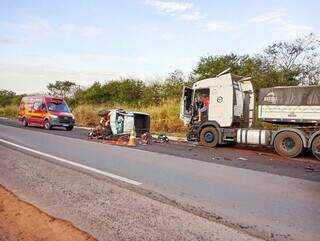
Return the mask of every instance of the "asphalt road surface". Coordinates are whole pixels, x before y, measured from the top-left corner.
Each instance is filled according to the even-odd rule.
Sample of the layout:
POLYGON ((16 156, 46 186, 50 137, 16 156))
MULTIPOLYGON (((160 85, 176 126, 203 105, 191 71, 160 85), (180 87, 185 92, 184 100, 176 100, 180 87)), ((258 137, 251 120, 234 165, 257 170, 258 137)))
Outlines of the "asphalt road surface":
POLYGON ((46 154, 76 163, 87 166, 95 170, 115 174, 142 183, 139 187, 159 193, 180 203, 194 206, 221 218, 226 223, 234 224, 257 235, 277 240, 320 240, 320 233, 318 229, 320 222, 320 166, 315 159, 307 157, 294 160, 281 158, 268 150, 255 149, 225 148, 206 149, 186 144, 155 144, 148 146, 141 146, 135 149, 103 144, 85 140, 87 131, 79 129, 69 132, 60 130, 46 131, 39 128, 21 128, 12 121, 1 120, 0 127, 0 139, 8 141, 46 154))

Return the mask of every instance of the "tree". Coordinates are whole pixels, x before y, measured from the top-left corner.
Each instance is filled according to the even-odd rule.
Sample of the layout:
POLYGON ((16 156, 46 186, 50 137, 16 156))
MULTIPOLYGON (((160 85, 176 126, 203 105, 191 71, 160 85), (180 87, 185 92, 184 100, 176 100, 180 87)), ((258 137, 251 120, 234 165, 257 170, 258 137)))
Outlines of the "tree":
POLYGON ((186 85, 186 79, 182 71, 180 70, 176 70, 172 72, 171 72, 167 78, 166 78, 164 83, 163 86, 163 97, 166 98, 176 98, 181 96, 181 92, 184 85, 185 83, 186 85))
POLYGON ((4 107, 4 106, 12 104, 13 99, 16 97, 16 93, 12 91, 6 90, 2 89, 4 90, 0 90, 0 106, 4 107))
POLYGON ((231 54, 215 56, 211 56, 203 57, 201 58, 193 72, 193 73, 196 77, 196 79, 203 79, 210 78, 214 77, 223 71, 229 68, 231 68, 233 72, 234 73, 238 74, 241 68, 240 63, 240 62, 249 57, 247 56, 239 56, 235 54, 231 53, 231 54))
POLYGON ((49 95, 51 95, 63 98, 69 98, 73 96, 74 94, 80 87, 75 84, 74 82, 68 81, 57 81, 54 83, 49 83, 47 86, 48 91, 49 89, 49 95))
POLYGON ((284 73, 284 78, 290 78, 294 77, 299 83, 306 84, 313 83, 318 80, 320 71, 319 68, 319 57, 320 41, 318 37, 311 33, 304 37, 295 39, 294 41, 288 42, 281 42, 275 43, 267 47, 264 51, 266 56, 265 57, 280 70, 284 73))

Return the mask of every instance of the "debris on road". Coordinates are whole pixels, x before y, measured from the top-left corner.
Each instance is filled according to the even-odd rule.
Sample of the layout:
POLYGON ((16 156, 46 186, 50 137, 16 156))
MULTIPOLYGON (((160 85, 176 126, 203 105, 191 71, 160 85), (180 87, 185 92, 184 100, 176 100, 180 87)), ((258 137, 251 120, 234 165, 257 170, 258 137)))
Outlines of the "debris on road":
POLYGON ((155 142, 160 143, 168 143, 169 141, 169 139, 166 135, 162 134, 158 136, 158 137, 155 141, 155 142))
POLYGON ((308 166, 304 169, 308 172, 314 172, 315 170, 312 166, 308 166))
POLYGON ((241 160, 245 161, 249 160, 247 158, 239 157, 238 156, 237 160, 241 160))

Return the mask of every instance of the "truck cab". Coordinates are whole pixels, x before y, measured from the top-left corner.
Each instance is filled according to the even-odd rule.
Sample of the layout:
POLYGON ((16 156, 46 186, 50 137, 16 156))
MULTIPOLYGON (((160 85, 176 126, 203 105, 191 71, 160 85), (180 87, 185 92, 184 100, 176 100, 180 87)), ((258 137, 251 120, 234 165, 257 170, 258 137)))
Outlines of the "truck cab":
POLYGON ((240 127, 247 128, 251 127, 253 121, 254 107, 254 96, 253 87, 250 78, 240 76, 230 73, 230 68, 215 77, 198 81, 191 87, 184 87, 181 102, 180 118, 184 121, 185 125, 189 126, 190 130, 188 137, 191 140, 199 140, 203 128, 211 125, 216 127, 217 129, 224 128, 240 127), (208 107, 203 119, 199 120, 198 113, 200 111, 198 101, 200 96, 204 95, 207 95, 209 99, 208 107))

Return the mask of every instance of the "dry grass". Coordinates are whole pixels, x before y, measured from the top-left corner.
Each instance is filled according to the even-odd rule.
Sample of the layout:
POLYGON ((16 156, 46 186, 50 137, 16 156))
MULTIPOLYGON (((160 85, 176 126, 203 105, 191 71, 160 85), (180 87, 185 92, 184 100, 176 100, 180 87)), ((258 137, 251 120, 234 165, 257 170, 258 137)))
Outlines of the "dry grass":
POLYGON ((13 118, 17 118, 18 114, 18 106, 14 105, 7 105, 9 106, 1 107, 0 108, 0 116, 4 117, 13 118))
POLYGON ((73 114, 75 115, 78 125, 83 126, 93 126, 97 124, 99 120, 99 116, 97 114, 98 111, 103 109, 122 108, 131 111, 135 111, 144 112, 150 114, 151 122, 151 133, 157 133, 170 134, 174 133, 178 135, 183 136, 185 132, 185 128, 182 121, 179 118, 179 101, 168 101, 158 106, 146 106, 142 107, 138 106, 122 105, 113 105, 115 104, 107 105, 79 105, 73 110, 73 114))

